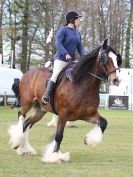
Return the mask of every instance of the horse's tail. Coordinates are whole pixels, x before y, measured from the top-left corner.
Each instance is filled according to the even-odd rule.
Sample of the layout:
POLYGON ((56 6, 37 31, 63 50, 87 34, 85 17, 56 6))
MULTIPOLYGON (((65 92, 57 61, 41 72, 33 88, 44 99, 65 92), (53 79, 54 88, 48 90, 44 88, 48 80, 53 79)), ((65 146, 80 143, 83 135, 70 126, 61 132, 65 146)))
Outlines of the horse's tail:
POLYGON ((15 96, 18 100, 20 103, 20 98, 19 85, 20 81, 18 80, 14 82, 12 86, 12 89, 15 95, 15 96))

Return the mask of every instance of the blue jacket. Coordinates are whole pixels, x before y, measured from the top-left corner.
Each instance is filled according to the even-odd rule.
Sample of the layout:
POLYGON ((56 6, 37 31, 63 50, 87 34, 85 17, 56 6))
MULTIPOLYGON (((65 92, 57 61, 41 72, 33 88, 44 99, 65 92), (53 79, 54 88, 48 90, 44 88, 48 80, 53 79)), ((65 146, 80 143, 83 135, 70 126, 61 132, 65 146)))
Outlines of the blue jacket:
POLYGON ((55 44, 56 48, 56 54, 54 55, 54 59, 58 59, 64 61, 66 61, 65 55, 68 54, 71 56, 72 60, 75 60, 76 59, 75 54, 77 50, 80 56, 82 56, 84 55, 84 51, 81 41, 81 37, 80 33, 78 29, 73 29, 68 27, 68 26, 64 26, 59 28, 56 34, 55 44))

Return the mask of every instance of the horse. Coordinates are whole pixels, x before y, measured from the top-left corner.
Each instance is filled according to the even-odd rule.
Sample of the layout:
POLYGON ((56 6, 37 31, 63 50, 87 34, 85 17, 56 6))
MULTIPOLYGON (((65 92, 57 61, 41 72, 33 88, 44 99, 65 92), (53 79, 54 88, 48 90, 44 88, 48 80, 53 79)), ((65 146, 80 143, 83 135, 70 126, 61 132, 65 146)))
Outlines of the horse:
MULTIPOLYGON (((111 84, 118 86, 120 82, 119 77, 119 66, 121 65, 122 61, 120 54, 117 54, 115 50, 108 44, 108 40, 106 40, 101 44, 99 45, 88 54, 81 58, 75 65, 72 72, 73 80, 68 79, 64 73, 64 75, 60 83, 54 91, 54 104, 56 112, 58 115, 58 121, 55 136, 52 142, 49 143, 46 147, 44 153, 42 157, 42 162, 47 163, 61 163, 70 161, 70 156, 69 152, 63 153, 60 150, 60 146, 63 138, 63 134, 65 126, 67 121, 71 121, 82 120, 94 124, 94 128, 90 132, 86 134, 84 141, 85 144, 91 146, 95 146, 102 142, 103 134, 107 126, 107 120, 103 117, 102 117, 98 111, 99 103, 99 94, 101 81, 106 80, 111 84)), ((31 70, 27 71, 23 76, 21 80, 14 88, 14 92, 16 92, 21 103, 21 107, 18 113, 18 122, 14 125, 10 125, 8 132, 10 136, 10 140, 9 142, 12 148, 15 149, 18 155, 23 155, 27 154, 33 155, 37 154, 36 150, 31 146, 28 139, 29 131, 34 124, 40 120, 48 112, 54 112, 50 103, 44 105, 41 100, 50 72, 48 68, 38 68, 31 70), (31 116, 26 119, 26 113, 33 107, 33 112, 31 116)))

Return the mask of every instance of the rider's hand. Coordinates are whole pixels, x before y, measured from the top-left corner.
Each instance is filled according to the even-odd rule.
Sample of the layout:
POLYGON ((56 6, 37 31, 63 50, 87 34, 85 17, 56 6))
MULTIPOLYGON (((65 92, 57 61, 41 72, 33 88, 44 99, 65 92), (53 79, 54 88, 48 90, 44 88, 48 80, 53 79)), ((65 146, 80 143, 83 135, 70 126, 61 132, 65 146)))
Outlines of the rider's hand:
POLYGON ((72 59, 70 55, 69 54, 65 54, 67 55, 65 56, 67 61, 69 61, 69 63, 72 59))

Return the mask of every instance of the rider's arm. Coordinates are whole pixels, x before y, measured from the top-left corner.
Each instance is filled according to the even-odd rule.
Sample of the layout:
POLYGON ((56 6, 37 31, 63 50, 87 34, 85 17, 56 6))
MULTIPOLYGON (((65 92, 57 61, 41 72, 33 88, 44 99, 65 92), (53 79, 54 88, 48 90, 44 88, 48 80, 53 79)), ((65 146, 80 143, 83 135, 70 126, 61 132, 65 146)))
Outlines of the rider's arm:
POLYGON ((60 54, 65 55, 69 54, 68 53, 66 49, 64 48, 63 43, 65 36, 65 28, 63 27, 59 29, 56 34, 56 38, 55 42, 56 48, 60 54))

